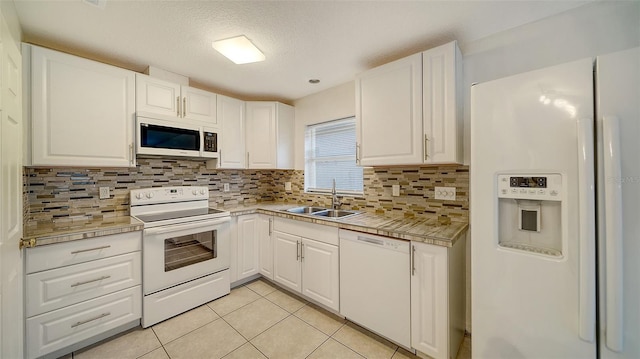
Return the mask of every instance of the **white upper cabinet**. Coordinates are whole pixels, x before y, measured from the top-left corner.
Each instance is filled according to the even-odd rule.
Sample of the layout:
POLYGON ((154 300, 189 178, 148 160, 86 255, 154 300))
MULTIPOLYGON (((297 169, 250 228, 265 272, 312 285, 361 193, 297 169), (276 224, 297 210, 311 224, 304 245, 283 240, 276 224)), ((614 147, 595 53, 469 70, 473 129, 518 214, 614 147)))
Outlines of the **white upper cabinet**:
POLYGON ((136 74, 136 111, 138 115, 149 116, 170 120, 181 119, 205 125, 215 129, 219 127, 216 108, 217 104, 216 94, 206 91, 186 86, 182 86, 174 83, 142 74, 136 74))
POLYGON ((455 41, 423 52, 423 121, 425 140, 425 163, 431 164, 450 163, 463 163, 463 112, 462 85, 458 82, 462 81, 462 56, 455 41))
POLYGON ((294 108, 283 103, 260 101, 246 102, 246 134, 247 168, 256 169, 293 169, 294 108))
POLYGON ((386 64, 360 74, 356 79, 357 160, 359 165, 368 166, 456 163, 462 163, 462 115, 461 88, 458 83, 461 78, 461 55, 455 41, 445 45, 386 64))
POLYGON ((422 54, 417 54, 381 66, 368 71, 358 76, 356 80, 356 103, 357 151, 358 164, 362 166, 410 164, 421 163, 423 159, 422 140, 422 102, 421 98, 422 76, 422 54))
POLYGON ((134 145, 135 76, 133 72, 101 63, 38 47, 24 44, 23 48, 25 69, 25 86, 27 95, 25 99, 26 114, 30 114, 30 125, 27 129, 27 137, 31 144, 27 148, 26 165, 42 166, 135 167, 134 145))
POLYGON ((220 147, 219 151, 220 155, 218 168, 231 169, 242 169, 246 168, 245 132, 245 102, 240 100, 221 95, 217 95, 217 118, 221 125, 220 143, 220 147))

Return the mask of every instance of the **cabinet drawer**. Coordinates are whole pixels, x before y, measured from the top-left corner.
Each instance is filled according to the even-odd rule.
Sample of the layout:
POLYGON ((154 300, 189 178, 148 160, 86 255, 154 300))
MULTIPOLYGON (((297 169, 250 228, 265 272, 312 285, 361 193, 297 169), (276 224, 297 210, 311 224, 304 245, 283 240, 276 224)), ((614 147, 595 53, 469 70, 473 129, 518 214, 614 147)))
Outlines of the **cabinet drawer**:
POLYGON ((78 304, 67 307, 27 319, 26 324, 26 336, 27 358, 33 358, 38 357, 89 338, 101 333, 139 319, 141 315, 141 286, 131 288, 78 304))
POLYGON ((275 217, 274 222, 274 230, 281 232, 319 241, 325 243, 335 245, 339 245, 338 232, 338 228, 322 225, 275 217))
POLYGON ((29 317, 77 303, 141 284, 141 252, 135 252, 98 260, 26 275, 26 315, 29 317))
POLYGON ((26 254, 26 274, 55 268, 109 257, 117 255, 141 250, 141 231, 136 231, 119 234, 106 236, 36 247, 27 249, 26 254))

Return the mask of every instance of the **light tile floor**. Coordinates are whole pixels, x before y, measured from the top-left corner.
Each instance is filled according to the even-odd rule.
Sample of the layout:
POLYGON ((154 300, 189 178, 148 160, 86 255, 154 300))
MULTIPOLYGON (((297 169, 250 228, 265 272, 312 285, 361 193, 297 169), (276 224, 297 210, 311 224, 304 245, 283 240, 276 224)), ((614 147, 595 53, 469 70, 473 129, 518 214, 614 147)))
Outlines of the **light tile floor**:
MULTIPOLYGON (((111 358, 176 359, 223 358, 227 359, 276 358, 294 359, 299 358, 357 358, 418 358, 412 354, 392 343, 273 285, 267 281, 260 279, 234 289, 228 295, 146 329, 138 328, 70 354, 65 358, 111 358)), ((471 359, 470 338, 466 337, 457 359, 471 359)))

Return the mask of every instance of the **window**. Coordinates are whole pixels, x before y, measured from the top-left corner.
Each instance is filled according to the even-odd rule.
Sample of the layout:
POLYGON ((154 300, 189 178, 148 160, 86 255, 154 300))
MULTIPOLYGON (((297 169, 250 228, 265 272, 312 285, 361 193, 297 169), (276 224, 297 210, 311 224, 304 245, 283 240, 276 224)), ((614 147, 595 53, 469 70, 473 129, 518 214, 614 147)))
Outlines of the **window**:
POLYGON ((362 168, 356 165, 356 136, 355 117, 348 118, 307 126, 305 136, 305 192, 322 192, 327 193, 331 191, 333 179, 335 179, 337 192, 344 194, 363 194, 363 173, 362 168))

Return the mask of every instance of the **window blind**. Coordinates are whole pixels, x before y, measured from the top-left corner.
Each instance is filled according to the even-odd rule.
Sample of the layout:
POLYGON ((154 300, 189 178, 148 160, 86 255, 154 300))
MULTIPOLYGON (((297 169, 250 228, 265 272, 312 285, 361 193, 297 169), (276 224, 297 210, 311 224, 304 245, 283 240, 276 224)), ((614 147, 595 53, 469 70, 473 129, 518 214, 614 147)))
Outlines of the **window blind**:
POLYGON ((344 194, 361 194, 363 190, 363 175, 362 168, 356 165, 356 134, 355 117, 343 119, 307 126, 305 133, 305 192, 331 192, 332 182, 335 178, 337 191, 344 194))

